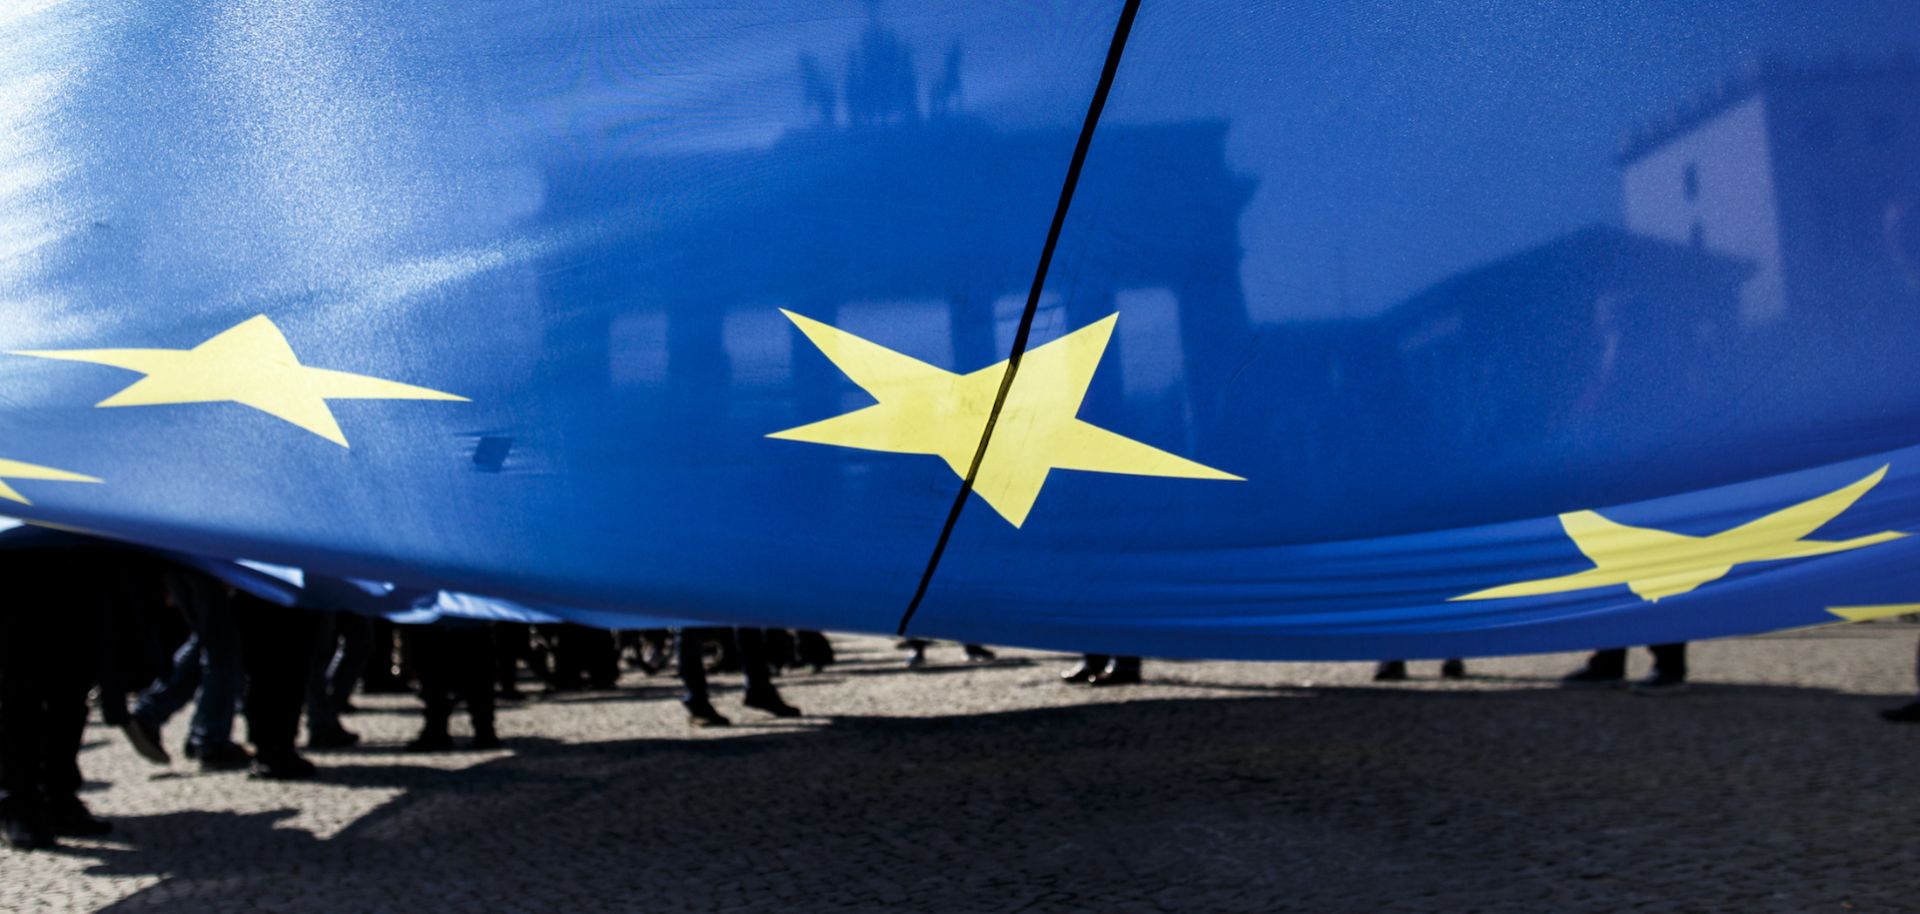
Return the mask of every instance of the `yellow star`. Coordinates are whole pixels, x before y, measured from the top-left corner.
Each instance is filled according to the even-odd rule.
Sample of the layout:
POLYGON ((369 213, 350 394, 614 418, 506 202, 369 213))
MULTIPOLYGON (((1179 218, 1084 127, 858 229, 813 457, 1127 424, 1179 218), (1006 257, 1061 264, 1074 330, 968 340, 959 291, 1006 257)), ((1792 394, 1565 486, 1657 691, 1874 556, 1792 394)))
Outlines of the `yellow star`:
POLYGON ((1828 612, 1847 622, 1859 622, 1904 615, 1920 613, 1920 603, 1908 603, 1906 604, 1887 604, 1825 607, 1828 612))
POLYGON ((145 377, 95 405, 109 407, 219 402, 233 402, 265 412, 345 447, 349 444, 326 402, 330 399, 409 399, 465 402, 468 398, 380 378, 302 365, 279 328, 266 315, 257 315, 187 350, 161 349, 113 349, 17 351, 12 354, 100 364, 141 372, 145 377))
MULTIPOLYGON (((1241 479, 1078 420, 1076 416, 1117 319, 1117 313, 1024 354, 972 489, 1013 526, 1021 527, 1052 469, 1204 479, 1241 479)), ((838 329, 782 309, 784 313, 840 370, 879 402, 853 412, 776 433, 767 437, 887 452, 934 455, 942 458, 956 475, 966 477, 1008 365, 1006 361, 963 375, 940 369, 838 329)))
POLYGON ((0 459, 0 498, 26 504, 32 503, 4 480, 11 479, 94 483, 102 483, 99 478, 14 460, 0 459))
POLYGON ((1888 531, 1842 541, 1809 540, 1805 538, 1845 511, 1884 478, 1887 466, 1844 488, 1789 507, 1718 534, 1693 536, 1615 523, 1590 510, 1560 515, 1563 528, 1596 567, 1574 574, 1505 585, 1460 596, 1453 600, 1481 600, 1559 593, 1625 584, 1648 603, 1687 592, 1727 575, 1735 565, 1808 557, 1853 550, 1901 538, 1908 534, 1888 531))

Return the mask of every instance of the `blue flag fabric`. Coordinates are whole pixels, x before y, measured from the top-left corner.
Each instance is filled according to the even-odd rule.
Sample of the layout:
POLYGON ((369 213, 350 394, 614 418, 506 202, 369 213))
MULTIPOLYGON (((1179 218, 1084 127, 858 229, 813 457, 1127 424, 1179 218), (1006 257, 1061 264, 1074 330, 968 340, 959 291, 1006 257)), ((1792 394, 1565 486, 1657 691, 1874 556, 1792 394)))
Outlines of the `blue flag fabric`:
MULTIPOLYGON (((894 631, 1040 647, 1171 656, 1353 658, 1471 655, 1663 642, 1875 617, 1920 605, 1920 359, 1920 60, 1920 16, 1899 0, 1700 2, 1662 8, 1397 0, 1359 10, 1248 3, 768 2, 733 10, 622 0, 576 8, 522 0, 414 4, 37 0, 0 12, 0 502, 17 517, 223 560, 241 558, 440 596, 440 611, 524 611, 608 625, 684 621, 894 631)), ((286 603, 352 594, 233 572, 286 603)))

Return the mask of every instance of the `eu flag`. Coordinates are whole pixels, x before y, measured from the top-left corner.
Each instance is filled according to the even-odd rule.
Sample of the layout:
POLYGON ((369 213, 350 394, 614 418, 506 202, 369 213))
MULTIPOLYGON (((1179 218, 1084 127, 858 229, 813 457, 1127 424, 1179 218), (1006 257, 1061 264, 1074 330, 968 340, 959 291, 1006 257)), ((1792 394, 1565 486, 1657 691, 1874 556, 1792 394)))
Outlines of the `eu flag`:
POLYGON ((1877 617, 1920 605, 1920 231, 1920 59, 1920 18, 1899 0, 1699 2, 1648 10, 1585 0, 1525 11, 1463 0, 1392 0, 1363 10, 1174 0, 770 2, 720 9, 626 0, 572 7, 531 1, 135 4, 68 0, 0 11, 0 506, 20 518, 203 557, 303 568, 302 597, 635 625, 674 620, 871 631, 1126 654, 1267 658, 1441 657, 1665 642, 1877 617))

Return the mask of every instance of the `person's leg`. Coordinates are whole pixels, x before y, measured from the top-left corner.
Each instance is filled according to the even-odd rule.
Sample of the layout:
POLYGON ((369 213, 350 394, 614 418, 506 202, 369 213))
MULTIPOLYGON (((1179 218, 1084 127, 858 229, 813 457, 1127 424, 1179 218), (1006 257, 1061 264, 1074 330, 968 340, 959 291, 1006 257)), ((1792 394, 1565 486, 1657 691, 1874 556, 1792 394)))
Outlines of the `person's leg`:
MULTIPOLYGON (((1899 707, 1881 710, 1880 714, 1883 719, 1892 722, 1920 723, 1920 696, 1912 701, 1899 707)), ((1916 651, 1915 670, 1916 682, 1920 684, 1920 641, 1916 641, 1916 651)))
POLYGON ((1649 648, 1654 658, 1654 674, 1660 678, 1684 682, 1688 677, 1687 654, 1687 642, 1666 644, 1654 645, 1649 648))
POLYGON ((925 654, 927 647, 932 643, 925 639, 915 639, 903 640, 902 645, 910 652, 904 664, 910 668, 916 668, 924 666, 927 661, 925 654))
POLYGON ((313 653, 312 640, 317 624, 314 611, 274 605, 242 593, 235 598, 234 616, 242 634, 247 676, 244 707, 249 737, 255 748, 254 774, 269 779, 292 779, 310 777, 314 769, 295 749, 308 678, 308 667, 313 653))
POLYGON ((131 712, 133 716, 156 727, 161 726, 188 703, 198 691, 202 680, 201 643, 198 633, 193 633, 177 648, 172 657, 172 665, 168 676, 153 683, 136 698, 131 712))
POLYGON ((746 687, 743 703, 748 707, 755 708, 780 717, 800 717, 800 710, 786 703, 772 682, 766 659, 763 629, 747 627, 735 629, 735 641, 746 687))
POLYGON ((313 611, 315 632, 310 646, 305 691, 305 700, 309 748, 337 748, 357 744, 359 738, 341 725, 331 690, 329 671, 339 646, 338 619, 341 611, 313 611))
POLYGON ((609 690, 617 687, 620 673, 619 666, 619 646, 615 633, 609 630, 585 627, 578 632, 582 642, 583 661, 590 687, 597 690, 609 690))
POLYGON ((704 646, 707 639, 727 631, 723 629, 695 628, 683 628, 678 633, 678 673, 685 690, 681 700, 690 717, 690 723, 696 726, 725 726, 731 722, 713 708, 710 701, 708 684, 704 664, 704 646))
POLYGON ((329 662, 327 671, 328 695, 336 717, 352 709, 351 697, 367 665, 373 641, 373 620, 366 616, 344 611, 336 614, 335 626, 339 634, 339 648, 329 662))
POLYGON ((495 672, 499 693, 503 698, 516 699, 523 697, 518 687, 519 666, 521 658, 530 654, 530 627, 522 623, 499 622, 493 626, 495 672))
POLYGON ((148 761, 158 764, 167 764, 172 760, 163 745, 161 732, 164 723, 188 703, 200 688, 203 678, 200 641, 197 634, 190 634, 174 653, 168 675, 162 680, 157 680, 138 696, 121 727, 136 752, 148 761))
POLYGON ((796 634, 796 649, 800 662, 808 666, 816 673, 821 672, 827 666, 836 661, 831 642, 819 631, 801 630, 796 634))
MULTIPOLYGON (((47 668, 46 714, 42 746, 42 783, 49 825, 57 836, 96 837, 112 832, 110 824, 93 816, 78 797, 83 781, 78 759, 88 717, 88 694, 93 685, 92 678, 86 672, 82 650, 67 652, 47 668)), ((78 644, 86 635, 76 631, 67 640, 78 644)))
POLYGON ((416 751, 444 751, 452 747, 449 724, 454 705, 448 660, 447 630, 441 624, 407 626, 400 636, 411 654, 419 685, 419 695, 424 705, 422 730, 407 748, 416 751))
POLYGON ((492 658, 494 642, 491 627, 484 625, 473 625, 450 630, 455 649, 452 659, 457 670, 458 690, 467 707, 473 731, 472 747, 479 749, 498 748, 499 742, 495 729, 495 700, 492 658))
POLYGON ((44 735, 48 713, 42 664, 45 636, 38 614, 50 611, 31 582, 16 582, 6 605, 0 607, 0 841, 19 849, 41 848, 55 844, 41 791, 44 735))
POLYGON ((189 611, 198 618, 201 644, 202 683, 189 731, 189 755, 198 755, 204 767, 218 768, 236 767, 245 763, 245 751, 234 742, 233 733, 237 702, 246 682, 246 667, 234 602, 224 585, 210 578, 197 576, 180 590, 197 608, 189 611))

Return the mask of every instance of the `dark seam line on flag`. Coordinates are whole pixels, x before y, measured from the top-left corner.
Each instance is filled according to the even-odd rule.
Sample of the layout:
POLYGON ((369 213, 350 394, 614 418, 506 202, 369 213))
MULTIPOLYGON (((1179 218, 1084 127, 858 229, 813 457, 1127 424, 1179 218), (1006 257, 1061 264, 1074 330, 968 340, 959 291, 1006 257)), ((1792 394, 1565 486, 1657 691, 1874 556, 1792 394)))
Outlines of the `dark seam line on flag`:
POLYGON ((903 635, 920 607, 974 485, 998 419, 1006 401, 1025 350, 1052 259, 1096 126, 1109 94, 1140 0, 1126 0, 1115 28, 1098 83, 1079 135, 1012 345, 1008 363, 974 455, 915 592, 898 625, 897 633, 903 635))

